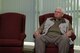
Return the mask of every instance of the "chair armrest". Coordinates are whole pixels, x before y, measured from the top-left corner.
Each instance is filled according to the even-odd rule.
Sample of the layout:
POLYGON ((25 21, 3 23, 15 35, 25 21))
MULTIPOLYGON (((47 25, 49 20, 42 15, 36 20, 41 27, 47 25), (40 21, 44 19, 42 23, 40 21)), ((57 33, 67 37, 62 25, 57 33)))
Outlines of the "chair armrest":
POLYGON ((35 35, 33 33, 33 38, 35 38, 35 35))
POLYGON ((26 34, 24 33, 20 33, 19 36, 20 34, 19 38, 20 40, 24 40, 26 38, 26 34))
POLYGON ((76 38, 75 34, 73 32, 72 35, 70 37, 73 42, 76 38))
MULTIPOLYGON (((73 42, 76 38, 75 34, 73 32, 72 35, 68 38, 72 38, 71 39, 73 42)), ((33 38, 35 38, 35 35, 33 33, 33 38)))

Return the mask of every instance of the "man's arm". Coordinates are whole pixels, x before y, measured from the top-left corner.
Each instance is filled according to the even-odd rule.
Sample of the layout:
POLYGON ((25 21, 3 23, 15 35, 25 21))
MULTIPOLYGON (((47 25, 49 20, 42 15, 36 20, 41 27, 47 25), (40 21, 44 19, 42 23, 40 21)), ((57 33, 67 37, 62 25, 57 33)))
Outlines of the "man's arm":
POLYGON ((69 37, 72 35, 73 31, 72 25, 69 23, 69 25, 67 29, 66 35, 69 37))
POLYGON ((35 31, 34 36, 36 37, 40 37, 40 35, 42 32, 44 28, 44 23, 35 31))

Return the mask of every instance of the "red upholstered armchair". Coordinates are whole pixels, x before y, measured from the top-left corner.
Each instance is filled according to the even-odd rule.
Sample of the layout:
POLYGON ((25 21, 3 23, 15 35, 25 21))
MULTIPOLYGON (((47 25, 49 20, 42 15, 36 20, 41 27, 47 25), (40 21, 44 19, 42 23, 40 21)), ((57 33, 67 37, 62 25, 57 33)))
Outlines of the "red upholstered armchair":
POLYGON ((25 15, 22 14, 9 12, 10 13, 6 13, 0 14, 0 53, 22 53, 23 51, 23 46, 24 38, 26 37, 25 32, 25 15))
MULTIPOLYGON (((57 45, 53 44, 55 45, 51 44, 48 44, 50 45, 46 45, 46 53, 58 53, 58 49, 57 45)), ((39 24, 41 25, 46 19, 50 17, 54 17, 54 13, 49 13, 47 14, 46 14, 39 16, 39 24)), ((63 18, 65 18, 69 20, 72 25, 72 17, 66 14, 64 14, 63 18)), ((74 48, 73 50, 74 45, 70 45, 70 49, 69 53, 74 53, 74 48)), ((72 34, 71 38, 73 40, 73 42, 76 37, 73 32, 73 36, 72 34)))

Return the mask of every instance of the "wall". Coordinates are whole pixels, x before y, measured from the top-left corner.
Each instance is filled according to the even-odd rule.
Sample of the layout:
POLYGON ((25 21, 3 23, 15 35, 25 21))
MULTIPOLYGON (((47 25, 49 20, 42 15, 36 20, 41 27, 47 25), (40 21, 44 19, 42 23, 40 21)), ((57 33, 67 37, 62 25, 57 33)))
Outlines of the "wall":
POLYGON ((40 15, 43 14, 48 13, 52 12, 50 13, 54 12, 54 11, 56 7, 60 7, 64 8, 66 6, 62 4, 65 4, 65 0, 45 0, 47 1, 43 0, 39 0, 39 9, 40 15))
POLYGON ((33 41, 33 33, 35 29, 35 25, 34 27, 35 23, 35 1, 33 0, 2 0, 2 13, 9 12, 18 12, 26 15, 26 28, 25 26, 26 30, 25 28, 26 32, 25 32, 27 36, 25 40, 26 41, 33 41))
POLYGON ((0 0, 0 14, 1 12, 2 4, 2 0, 0 0))

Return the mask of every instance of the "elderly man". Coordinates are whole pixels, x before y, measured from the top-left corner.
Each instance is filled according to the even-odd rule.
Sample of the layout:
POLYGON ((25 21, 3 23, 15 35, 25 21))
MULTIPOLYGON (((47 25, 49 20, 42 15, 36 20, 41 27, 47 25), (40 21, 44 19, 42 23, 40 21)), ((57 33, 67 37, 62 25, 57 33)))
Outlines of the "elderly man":
POLYGON ((71 36, 72 32, 73 32, 72 27, 68 20, 64 18, 61 17, 65 14, 64 13, 63 9, 59 8, 56 8, 55 12, 54 13, 54 19, 53 17, 47 18, 47 19, 38 29, 34 34, 35 38, 35 45, 36 49, 35 47, 36 53, 45 53, 45 45, 49 43, 53 43, 57 45, 59 48, 59 53, 68 53, 69 52, 69 48, 70 40, 69 36, 71 36))

